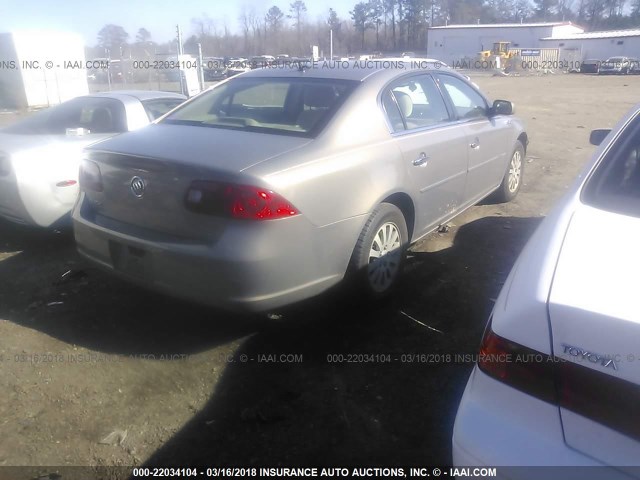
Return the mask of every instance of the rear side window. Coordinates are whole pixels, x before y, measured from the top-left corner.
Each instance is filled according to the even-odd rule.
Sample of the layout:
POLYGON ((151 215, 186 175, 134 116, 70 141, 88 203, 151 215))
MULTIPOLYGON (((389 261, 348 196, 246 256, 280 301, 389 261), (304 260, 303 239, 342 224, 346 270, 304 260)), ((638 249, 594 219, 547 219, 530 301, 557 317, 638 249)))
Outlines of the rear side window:
POLYGON ((640 217, 640 114, 630 123, 594 171, 584 188, 582 196, 583 202, 592 206, 617 213, 633 216, 640 217))

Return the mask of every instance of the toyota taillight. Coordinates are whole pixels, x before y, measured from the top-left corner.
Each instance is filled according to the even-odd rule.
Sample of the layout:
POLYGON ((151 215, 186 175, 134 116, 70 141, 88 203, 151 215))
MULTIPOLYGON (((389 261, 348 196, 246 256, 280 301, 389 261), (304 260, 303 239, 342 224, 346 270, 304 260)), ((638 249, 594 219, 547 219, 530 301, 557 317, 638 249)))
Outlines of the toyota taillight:
MULTIPOLYGON (((576 413, 636 439, 640 441, 640 423, 629 420, 637 417, 640 388, 638 384, 617 377, 609 373, 592 368, 593 362, 587 354, 575 356, 570 360, 542 353, 506 339, 493 332, 490 321, 485 332, 478 360, 478 366, 483 372, 497 380, 530 395, 576 413)), ((615 357, 603 357, 607 363, 616 361, 615 357)))
POLYGON ((221 182, 209 181, 193 181, 185 195, 185 204, 187 209, 196 213, 229 217, 238 219, 257 220, 265 220, 285 218, 299 214, 298 210, 282 196, 268 189, 247 185, 238 185, 221 182))
POLYGON ((506 339, 493 332, 490 321, 484 335, 480 349, 478 360, 478 367, 486 374, 517 389, 548 402, 556 403, 557 399, 554 381, 554 364, 558 359, 506 339))

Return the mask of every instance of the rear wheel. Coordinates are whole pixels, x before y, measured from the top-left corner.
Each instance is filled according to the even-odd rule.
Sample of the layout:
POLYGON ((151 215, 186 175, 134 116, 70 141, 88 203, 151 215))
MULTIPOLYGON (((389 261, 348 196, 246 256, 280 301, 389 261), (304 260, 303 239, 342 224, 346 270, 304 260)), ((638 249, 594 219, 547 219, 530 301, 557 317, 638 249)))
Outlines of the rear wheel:
POLYGON ((500 202, 508 202, 514 199, 517 195, 521 187, 524 164, 524 145, 519 141, 517 141, 502 182, 496 193, 496 199, 500 202))
POLYGON ((408 232, 405 219, 401 211, 394 205, 387 203, 381 203, 372 213, 361 233, 353 253, 350 268, 358 287, 371 297, 378 298, 384 297, 391 292, 396 284, 401 272, 408 243, 408 232))

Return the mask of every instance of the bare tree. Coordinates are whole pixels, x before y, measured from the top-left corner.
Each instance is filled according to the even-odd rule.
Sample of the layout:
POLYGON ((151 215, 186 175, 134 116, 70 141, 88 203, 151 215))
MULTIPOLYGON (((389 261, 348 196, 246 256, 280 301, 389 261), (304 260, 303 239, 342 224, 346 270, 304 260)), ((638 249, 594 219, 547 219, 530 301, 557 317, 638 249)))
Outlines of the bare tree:
POLYGON ((514 7, 514 20, 523 22, 531 17, 533 13, 531 5, 528 0, 516 0, 514 7))
POLYGON ((556 7, 557 13, 557 18, 563 21, 572 19, 575 15, 573 11, 572 4, 573 6, 573 0, 559 0, 556 7))
POLYGON ((251 25, 250 15, 248 11, 246 6, 243 6, 240 13, 239 17, 238 17, 244 40, 244 51, 248 54, 250 50, 249 40, 249 36, 251 25))
POLYGON ((294 26, 296 29, 298 46, 300 45, 302 24, 305 14, 307 10, 306 4, 301 0, 297 0, 290 4, 289 13, 287 17, 294 20, 294 26))
POLYGON ((191 23, 196 35, 200 38, 212 35, 213 31, 215 28, 215 21, 206 14, 204 12, 200 17, 191 19, 191 23))
MULTIPOLYGON (((544 20, 550 20, 556 17, 556 8, 558 4, 558 0, 533 0, 536 15, 539 19, 544 20)), ((599 2, 602 0, 595 0, 599 2)))

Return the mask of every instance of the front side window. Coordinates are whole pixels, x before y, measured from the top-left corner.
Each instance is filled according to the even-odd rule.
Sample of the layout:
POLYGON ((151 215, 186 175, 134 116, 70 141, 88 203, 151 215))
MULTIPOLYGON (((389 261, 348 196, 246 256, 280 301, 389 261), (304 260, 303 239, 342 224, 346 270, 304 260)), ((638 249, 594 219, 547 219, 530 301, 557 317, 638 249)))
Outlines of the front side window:
POLYGON ((458 119, 472 119, 476 118, 487 117, 488 109, 485 99, 474 89, 462 80, 450 75, 441 75, 440 80, 452 103, 455 109, 458 119))
POLYGON ((585 186, 583 191, 582 200, 591 206, 623 214, 640 217, 640 115, 628 126, 597 167, 585 186))
POLYGON ((223 84, 180 108, 163 119, 160 123, 190 125, 214 128, 221 128, 309 137, 317 135, 359 82, 331 79, 271 78, 244 78, 240 77, 223 84))

